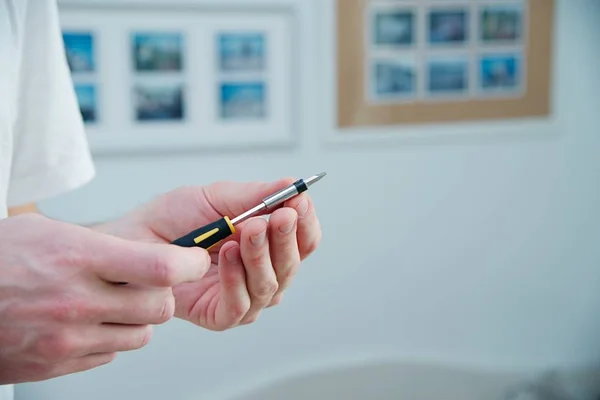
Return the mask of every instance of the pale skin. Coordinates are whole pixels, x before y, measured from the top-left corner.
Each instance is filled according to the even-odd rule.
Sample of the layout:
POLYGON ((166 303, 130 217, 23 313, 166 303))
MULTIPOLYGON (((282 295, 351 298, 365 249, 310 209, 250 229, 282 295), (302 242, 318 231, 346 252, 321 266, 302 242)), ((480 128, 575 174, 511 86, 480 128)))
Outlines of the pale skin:
POLYGON ((95 368, 110 363, 119 352, 137 350, 144 347, 152 337, 152 327, 177 317, 209 330, 220 331, 255 322, 264 309, 279 303, 303 260, 315 251, 321 239, 321 230, 312 200, 307 193, 297 196, 272 213, 269 220, 253 218, 238 226, 236 234, 209 251, 197 248, 188 249, 170 245, 170 241, 224 215, 235 216, 257 204, 263 198, 295 180, 291 178, 272 183, 242 183, 222 182, 203 187, 186 187, 168 193, 115 221, 92 227, 82 227, 49 219, 41 215, 34 204, 11 209, 8 217, 0 222, 0 384, 40 381, 95 368))

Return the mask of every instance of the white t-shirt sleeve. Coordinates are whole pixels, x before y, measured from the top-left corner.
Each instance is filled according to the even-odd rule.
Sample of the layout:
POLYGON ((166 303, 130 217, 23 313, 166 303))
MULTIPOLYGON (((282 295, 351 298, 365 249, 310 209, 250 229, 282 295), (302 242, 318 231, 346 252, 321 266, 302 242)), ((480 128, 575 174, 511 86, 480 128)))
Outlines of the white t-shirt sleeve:
POLYGON ((13 160, 7 202, 9 207, 31 203, 59 195, 84 185, 94 177, 95 171, 88 145, 84 127, 64 50, 56 0, 29 1, 24 16, 19 46, 20 52, 17 87, 18 98, 15 110, 17 115, 14 130, 14 139, 13 160))

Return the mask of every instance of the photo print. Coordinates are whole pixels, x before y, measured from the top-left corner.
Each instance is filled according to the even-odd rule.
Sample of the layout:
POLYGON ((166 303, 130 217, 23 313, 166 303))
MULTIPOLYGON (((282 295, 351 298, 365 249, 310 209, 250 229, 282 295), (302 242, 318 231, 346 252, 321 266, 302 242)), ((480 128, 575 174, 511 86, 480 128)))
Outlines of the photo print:
POLYGON ((416 19, 415 12, 409 9, 403 8, 399 9, 378 9, 374 10, 372 24, 373 44, 377 46, 394 47, 402 47, 414 45, 415 39, 415 30, 416 19))
POLYGON ((373 91, 373 96, 377 99, 400 99, 415 96, 417 89, 417 72, 416 65, 413 59, 406 58, 398 60, 394 59, 380 60, 375 60, 372 67, 373 91))
POLYGON ((447 56, 445 57, 438 57, 430 60, 428 66, 428 90, 430 94, 437 95, 444 95, 453 94, 460 95, 467 92, 469 87, 469 61, 467 57, 457 56, 447 56))
POLYGON ((137 72, 160 72, 181 71, 183 68, 183 35, 179 33, 164 33, 156 32, 154 33, 136 33, 132 35, 132 49, 133 53, 134 67, 137 72))
POLYGON ((487 5, 482 8, 480 24, 481 26, 481 40, 485 43, 491 44, 500 43, 514 43, 522 40, 523 30, 523 5, 519 3, 514 4, 487 5))
POLYGON ((512 54, 502 55, 486 55, 481 57, 480 64, 480 88, 485 91, 513 91, 518 89, 521 85, 521 73, 520 56, 512 54))
POLYGON ((266 85, 262 82, 230 82, 226 83, 222 83, 220 87, 220 117, 226 120, 237 119, 261 119, 266 117, 266 85))
POLYGON ((265 51, 266 43, 265 34, 261 33, 222 33, 218 35, 218 43, 220 66, 221 71, 260 71, 266 68, 265 51))
POLYGON ((134 97, 135 117, 137 121, 181 121, 184 117, 184 90, 182 85, 178 84, 139 84, 134 87, 134 97))
POLYGON ((94 72, 95 68, 95 62, 94 39, 91 32, 75 32, 65 31, 63 34, 63 41, 67 60, 71 73, 87 73, 94 72))
POLYGON ((85 124, 90 123, 96 122, 97 118, 97 106, 96 89, 93 84, 75 84, 75 91, 81 115, 85 124))
POLYGON ((455 8, 431 9, 428 15, 428 36, 430 45, 460 45, 464 44, 468 41, 469 29, 469 13, 467 9, 463 7, 457 7, 455 8))

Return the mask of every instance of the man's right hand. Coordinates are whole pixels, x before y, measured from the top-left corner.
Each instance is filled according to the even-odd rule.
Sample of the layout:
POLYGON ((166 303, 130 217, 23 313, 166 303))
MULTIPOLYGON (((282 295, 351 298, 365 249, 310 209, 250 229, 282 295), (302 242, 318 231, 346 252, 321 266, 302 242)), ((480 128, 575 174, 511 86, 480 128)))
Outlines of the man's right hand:
POLYGON ((152 336, 152 325, 165 323, 173 316, 175 305, 171 287, 181 283, 197 281, 204 276, 211 262, 207 251, 197 248, 181 248, 166 244, 132 242, 95 232, 86 228, 52 220, 36 214, 27 214, 0 220, 0 385, 39 381, 90 369, 112 362, 117 352, 139 349, 146 345, 152 336))

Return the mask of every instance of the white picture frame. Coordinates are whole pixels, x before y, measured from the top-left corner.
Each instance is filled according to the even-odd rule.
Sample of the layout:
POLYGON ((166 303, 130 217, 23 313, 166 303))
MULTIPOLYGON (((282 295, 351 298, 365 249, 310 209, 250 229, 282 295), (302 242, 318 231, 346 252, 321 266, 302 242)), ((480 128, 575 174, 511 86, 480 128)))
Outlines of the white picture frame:
POLYGON ((74 85, 94 85, 96 89, 96 121, 85 121, 91 152, 97 154, 215 150, 292 147, 297 139, 293 115, 298 112, 293 96, 295 92, 295 58, 299 56, 294 50, 298 1, 253 1, 207 0, 193 1, 59 0, 62 33, 93 33, 94 72, 72 72, 74 85), (182 48, 179 71, 134 71, 133 37, 134 33, 179 34, 182 48), (218 35, 222 33, 260 34, 264 40, 262 69, 222 71, 219 64, 220 54, 218 35), (178 98, 165 93, 180 84, 182 106, 158 100, 178 98), (221 85, 226 85, 226 99, 244 100, 222 104, 221 85), (136 87, 143 90, 145 102, 136 102, 136 87), (161 112, 152 114, 148 105, 161 112), (152 89, 159 93, 152 101, 152 89), (259 95, 262 87, 263 107, 259 95))

